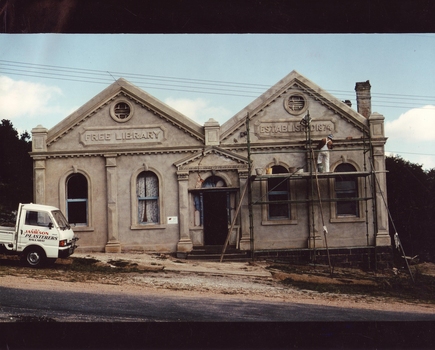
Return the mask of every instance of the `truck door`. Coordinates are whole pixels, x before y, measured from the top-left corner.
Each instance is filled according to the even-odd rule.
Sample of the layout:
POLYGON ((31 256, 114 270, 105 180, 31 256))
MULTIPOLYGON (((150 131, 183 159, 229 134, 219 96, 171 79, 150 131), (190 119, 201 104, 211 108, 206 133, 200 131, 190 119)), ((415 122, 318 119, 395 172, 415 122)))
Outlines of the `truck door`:
POLYGON ((19 235, 19 243, 18 241, 19 250, 24 250, 25 247, 34 244, 43 247, 48 257, 57 257, 58 253, 58 234, 57 230, 54 226, 51 217, 47 211, 29 210, 24 210, 22 216, 21 225, 19 235))

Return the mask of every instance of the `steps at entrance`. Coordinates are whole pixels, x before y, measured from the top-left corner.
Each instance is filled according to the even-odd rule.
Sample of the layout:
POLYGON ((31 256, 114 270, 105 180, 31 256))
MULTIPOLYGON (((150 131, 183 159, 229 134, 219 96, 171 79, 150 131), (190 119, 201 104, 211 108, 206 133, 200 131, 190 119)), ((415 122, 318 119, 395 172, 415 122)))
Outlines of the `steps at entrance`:
MULTIPOLYGON (((223 248, 223 245, 213 245, 211 246, 204 246, 194 247, 192 251, 188 254, 187 259, 190 260, 199 260, 216 261, 220 261, 221 256, 223 248)), ((223 261, 247 261, 251 260, 250 256, 248 251, 241 251, 236 249, 235 246, 227 246, 223 259, 223 261)))

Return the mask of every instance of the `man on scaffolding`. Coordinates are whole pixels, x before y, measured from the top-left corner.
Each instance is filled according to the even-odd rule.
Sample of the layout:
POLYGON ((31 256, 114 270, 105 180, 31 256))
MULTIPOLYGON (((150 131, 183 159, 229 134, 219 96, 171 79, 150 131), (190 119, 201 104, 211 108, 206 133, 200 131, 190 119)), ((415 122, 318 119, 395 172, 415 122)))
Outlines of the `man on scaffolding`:
POLYGON ((319 143, 317 148, 319 151, 317 162, 318 170, 319 173, 328 172, 330 172, 330 157, 329 150, 333 148, 333 141, 332 143, 333 136, 331 133, 327 138, 323 138, 319 143))

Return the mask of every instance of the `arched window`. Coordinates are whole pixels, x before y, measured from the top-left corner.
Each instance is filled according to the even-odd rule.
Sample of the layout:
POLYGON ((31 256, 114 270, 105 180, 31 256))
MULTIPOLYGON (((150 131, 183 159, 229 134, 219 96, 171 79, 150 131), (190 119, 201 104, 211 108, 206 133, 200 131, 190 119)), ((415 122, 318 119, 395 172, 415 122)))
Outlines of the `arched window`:
MULTIPOLYGON (((358 180, 356 176, 350 175, 342 175, 335 178, 335 197, 338 199, 350 199, 348 200, 338 200, 336 206, 336 213, 337 217, 350 216, 359 217, 359 208, 358 201, 354 199, 358 197, 358 180)), ((335 172, 355 172, 356 170, 354 166, 348 163, 344 163, 336 166, 335 172)))
POLYGON ((201 187, 203 188, 220 187, 224 187, 226 186, 225 182, 222 178, 218 176, 213 175, 209 177, 203 182, 201 187))
POLYGON ((76 173, 68 177, 66 181, 66 208, 67 216, 69 223, 78 226, 88 226, 88 183, 86 178, 84 175, 76 173))
MULTIPOLYGON (((290 189, 289 182, 288 178, 282 177, 278 177, 274 178, 269 178, 267 181, 268 202, 281 201, 286 201, 290 200, 290 189)), ((290 203, 281 202, 279 203, 268 203, 268 220, 274 220, 291 219, 290 203)), ((277 165, 272 167, 273 174, 277 174, 288 173, 287 169, 282 166, 277 165)))
POLYGON ((138 224, 155 224, 159 223, 160 218, 159 211, 159 184, 158 177, 153 172, 149 171, 143 171, 138 175, 136 183, 136 191, 138 203, 138 224))

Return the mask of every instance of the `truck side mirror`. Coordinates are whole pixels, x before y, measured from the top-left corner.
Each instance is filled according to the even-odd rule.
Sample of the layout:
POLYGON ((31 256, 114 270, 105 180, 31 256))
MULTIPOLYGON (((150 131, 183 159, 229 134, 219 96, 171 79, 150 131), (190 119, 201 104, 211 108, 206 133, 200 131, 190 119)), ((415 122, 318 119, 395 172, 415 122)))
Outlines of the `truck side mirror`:
POLYGON ((48 228, 51 229, 53 228, 53 224, 51 221, 48 225, 48 228))

